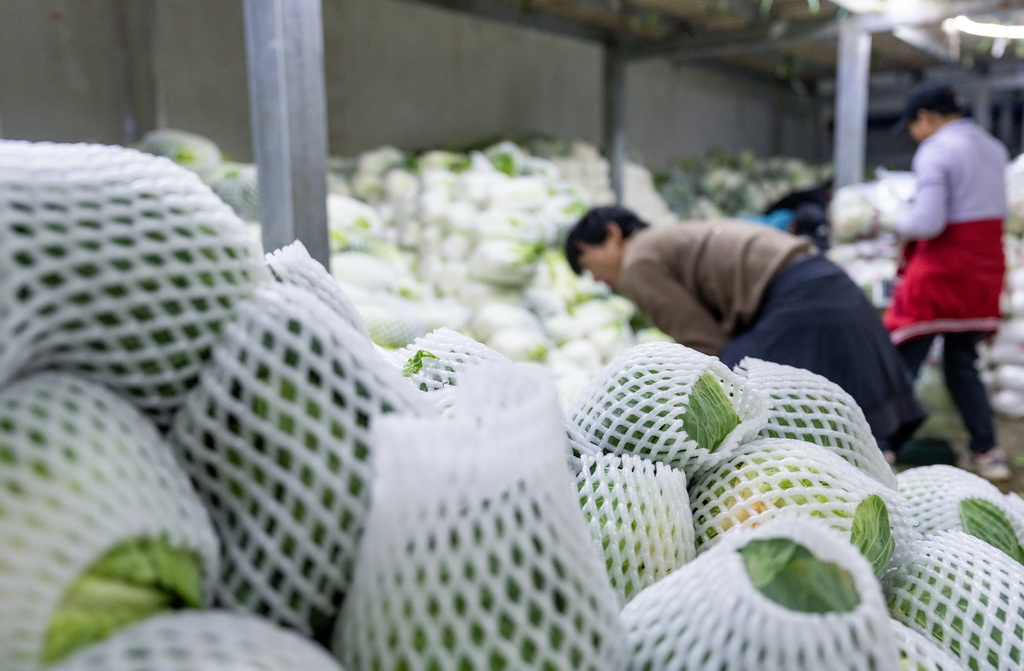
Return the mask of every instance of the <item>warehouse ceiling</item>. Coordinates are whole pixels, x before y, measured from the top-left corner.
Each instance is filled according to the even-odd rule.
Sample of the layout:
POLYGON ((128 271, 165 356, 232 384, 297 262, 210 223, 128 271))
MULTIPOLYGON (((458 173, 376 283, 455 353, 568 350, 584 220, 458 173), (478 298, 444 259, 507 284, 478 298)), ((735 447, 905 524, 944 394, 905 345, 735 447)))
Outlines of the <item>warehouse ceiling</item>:
POLYGON ((409 0, 473 13, 485 17, 620 46, 627 59, 665 58, 672 61, 711 64, 806 84, 835 76, 838 34, 845 21, 864 20, 872 33, 872 71, 921 71, 941 65, 983 69, 1015 62, 1024 65, 1024 40, 999 40, 969 35, 943 28, 943 19, 963 14, 980 21, 1024 25, 1024 0, 409 0))

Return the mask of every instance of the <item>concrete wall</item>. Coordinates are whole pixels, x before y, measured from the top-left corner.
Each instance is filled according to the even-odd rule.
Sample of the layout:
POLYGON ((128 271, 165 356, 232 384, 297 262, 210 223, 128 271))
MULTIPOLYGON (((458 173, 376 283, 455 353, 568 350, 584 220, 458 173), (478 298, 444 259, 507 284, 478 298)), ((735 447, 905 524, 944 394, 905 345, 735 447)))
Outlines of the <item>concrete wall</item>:
MULTIPOLYGON (((601 49, 593 44, 399 0, 323 0, 330 143, 333 154, 349 155, 388 143, 403 149, 462 146, 494 138, 535 132, 599 143, 602 134, 601 49)), ((5 0, 0 5, 0 134, 10 138, 123 142, 132 135, 131 113, 138 122, 185 129, 211 137, 231 156, 245 161, 251 157, 242 0, 5 0), (148 13, 133 9, 148 2, 148 13), (134 10, 124 19, 124 6, 134 10)), ((628 66, 626 122, 631 154, 655 168, 677 157, 717 149, 731 151, 750 149, 761 155, 792 155, 820 161, 830 150, 818 137, 814 104, 771 82, 755 82, 653 60, 628 66)))

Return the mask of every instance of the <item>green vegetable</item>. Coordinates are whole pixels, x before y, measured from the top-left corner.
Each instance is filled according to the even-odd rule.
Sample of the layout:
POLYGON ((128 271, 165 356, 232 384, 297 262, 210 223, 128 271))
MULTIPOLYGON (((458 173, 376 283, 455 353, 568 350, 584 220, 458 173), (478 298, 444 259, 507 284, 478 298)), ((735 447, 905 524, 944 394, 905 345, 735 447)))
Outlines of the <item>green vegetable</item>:
POLYGON ((439 357, 425 350, 419 349, 406 363, 402 369, 403 376, 408 377, 420 373, 423 367, 423 359, 428 358, 439 360, 439 357))
POLYGON ((884 574, 894 549, 888 510, 883 500, 877 495, 871 495, 858 504, 854 515, 851 532, 851 541, 871 563, 875 576, 881 578, 884 574))
POLYGON ((1024 564, 1024 553, 1014 529, 1004 512, 991 502, 977 498, 966 498, 959 503, 959 516, 965 532, 986 542, 1002 551, 1019 563, 1024 564))
POLYGON ((752 541, 739 550, 752 584, 765 596, 779 605, 791 610, 808 613, 852 612, 860 601, 850 574, 837 564, 820 560, 803 546, 789 539, 779 538, 752 541))
POLYGON ((682 419, 684 431, 697 442, 698 446, 713 452, 736 426, 740 424, 740 418, 733 408, 731 403, 715 376, 706 371, 697 380, 689 395, 687 410, 682 419))
POLYGON ((202 560, 190 551, 170 548, 164 541, 152 539, 138 539, 119 544, 99 559, 65 592, 48 625, 41 660, 45 664, 52 663, 89 644, 101 640, 122 627, 161 612, 187 608, 201 608, 202 560))

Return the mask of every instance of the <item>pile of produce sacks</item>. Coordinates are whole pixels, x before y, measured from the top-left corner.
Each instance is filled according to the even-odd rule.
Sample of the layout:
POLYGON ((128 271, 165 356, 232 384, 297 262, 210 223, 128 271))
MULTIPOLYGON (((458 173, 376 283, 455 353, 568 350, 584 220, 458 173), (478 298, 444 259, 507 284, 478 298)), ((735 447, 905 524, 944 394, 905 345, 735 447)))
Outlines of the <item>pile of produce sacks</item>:
POLYGON ((831 174, 830 166, 814 166, 798 159, 782 157, 758 158, 751 152, 743 152, 737 155, 713 153, 705 157, 687 157, 679 159, 657 175, 656 180, 660 192, 673 211, 682 219, 703 219, 727 216, 759 215, 771 204, 792 191, 820 186, 831 174))
POLYGON ((512 360, 467 336, 436 330, 393 352, 377 348, 344 288, 296 242, 265 256, 243 222, 193 174, 171 162, 124 148, 0 142, 0 517, 0 667, 7 671, 371 671, 376 669, 745 671, 757 666, 798 671, 922 668, 1018 670, 1024 639, 1024 503, 970 473, 933 467, 893 475, 870 436, 862 411, 845 391, 811 372, 748 359, 735 368, 676 343, 633 344, 603 365, 570 404, 562 403, 548 370, 512 360))

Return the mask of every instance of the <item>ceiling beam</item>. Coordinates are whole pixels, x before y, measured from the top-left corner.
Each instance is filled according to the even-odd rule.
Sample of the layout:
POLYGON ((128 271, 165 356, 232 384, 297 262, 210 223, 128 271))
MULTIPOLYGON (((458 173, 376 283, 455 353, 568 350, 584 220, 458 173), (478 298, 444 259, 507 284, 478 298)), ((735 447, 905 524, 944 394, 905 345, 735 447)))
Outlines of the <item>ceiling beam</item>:
POLYGON ((409 3, 436 7, 466 13, 490 20, 513 24, 563 36, 595 42, 607 41, 615 31, 586 24, 577 21, 535 12, 525 12, 521 7, 516 7, 500 0, 400 0, 409 3))
POLYGON ((796 43, 833 39, 838 35, 838 23, 832 19, 813 19, 801 21, 787 21, 781 20, 759 24, 753 27, 725 33, 713 33, 681 38, 672 38, 648 44, 633 46, 627 50, 627 58, 633 60, 651 58, 668 58, 678 61, 693 60, 796 43))
POLYGON ((959 63, 959 56, 947 41, 932 34, 921 28, 903 27, 896 27, 892 33, 894 37, 943 63, 959 63))
POLYGON ((544 31, 593 42, 606 42, 616 39, 640 39, 653 40, 665 38, 675 27, 661 17, 652 17, 633 11, 617 11, 593 4, 575 0, 472 0, 400 0, 406 2, 462 12, 486 19, 544 31))

